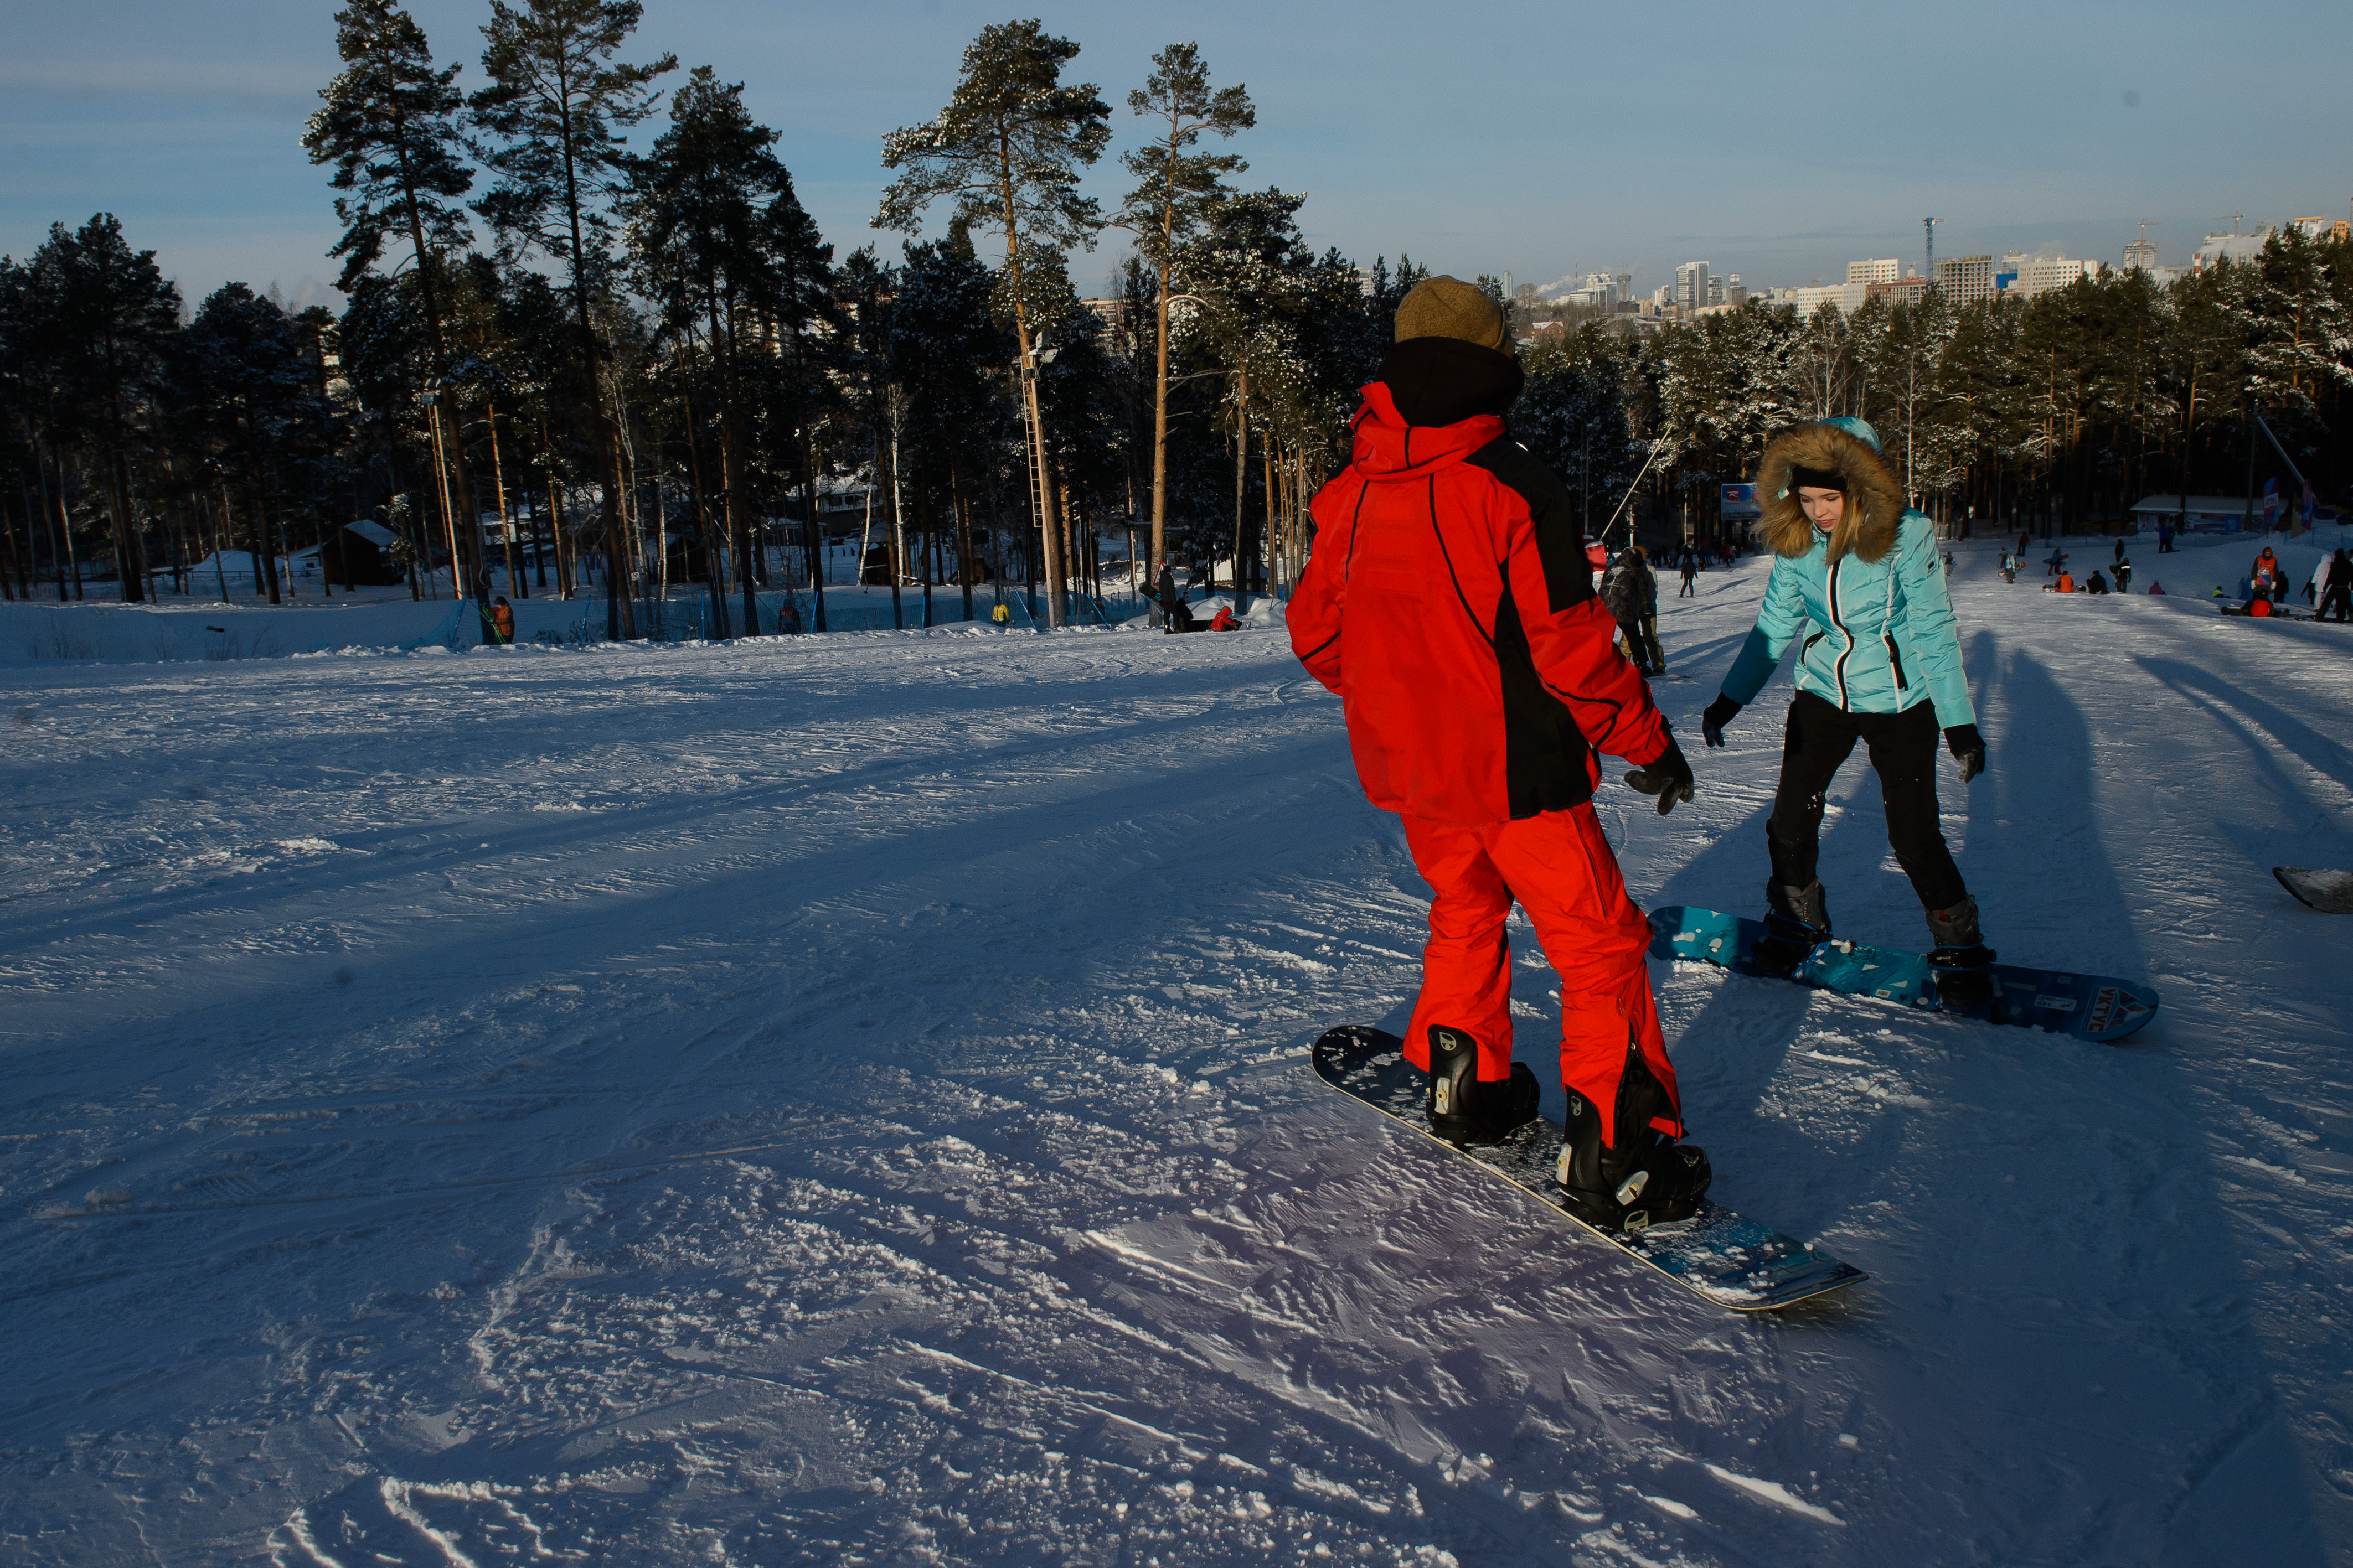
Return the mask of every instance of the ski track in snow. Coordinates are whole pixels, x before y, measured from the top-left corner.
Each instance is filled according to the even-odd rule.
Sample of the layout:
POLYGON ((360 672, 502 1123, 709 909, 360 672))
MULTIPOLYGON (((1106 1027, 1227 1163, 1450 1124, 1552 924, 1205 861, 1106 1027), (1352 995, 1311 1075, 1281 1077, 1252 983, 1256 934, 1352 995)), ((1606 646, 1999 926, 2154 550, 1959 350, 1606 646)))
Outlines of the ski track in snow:
MULTIPOLYGON (((1303 1047, 1332 1022, 1403 1023, 1415 983, 1424 894, 1396 826, 1357 794, 1335 702, 1302 675, 1279 631, 1191 637, 957 631, 724 645, 3 669, 0 1028, 13 1092, 1 1121, 0 1559, 19 1563, 2342 1563, 2352 1560, 2353 1076, 2341 995, 2347 935, 2276 888, 2270 865, 2353 866, 2353 633, 2221 620, 2198 601, 2054 599, 1968 546, 1954 586, 1992 770, 1966 791, 1944 773, 1947 829, 2006 958, 2149 977, 2165 1011, 2121 1047, 1928 1016, 1702 968, 1653 966, 1692 1122, 1727 1202, 1859 1263, 1867 1284, 1756 1321, 1713 1310, 1315 1083, 1303 1047)), ((1641 902, 1757 905, 1785 683, 1703 753, 1696 720, 1754 611, 1766 567, 1752 561, 1662 605, 1667 711, 1692 742, 1699 799, 1663 821, 1610 777, 1599 809, 1641 902)), ((1925 936, 1859 755, 1835 785, 1822 866, 1840 930, 1908 947, 1925 936)), ((1515 919, 1521 1055, 1551 1083, 1552 976, 1515 919)))

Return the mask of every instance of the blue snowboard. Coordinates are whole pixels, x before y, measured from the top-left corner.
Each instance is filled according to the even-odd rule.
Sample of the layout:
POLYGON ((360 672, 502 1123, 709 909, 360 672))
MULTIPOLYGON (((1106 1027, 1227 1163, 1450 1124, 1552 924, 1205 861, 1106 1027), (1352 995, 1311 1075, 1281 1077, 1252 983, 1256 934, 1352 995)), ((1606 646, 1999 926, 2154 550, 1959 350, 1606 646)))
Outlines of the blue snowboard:
POLYGON ((1312 1047, 1313 1068, 1326 1084, 1419 1132, 1543 1201, 1589 1234, 1605 1240, 1716 1306, 1745 1313, 1777 1309, 1855 1283, 1867 1276, 1852 1266, 1705 1199, 1693 1217, 1618 1235, 1588 1226, 1565 1205, 1565 1194, 1553 1179, 1564 1135, 1560 1123, 1539 1118, 1495 1146, 1464 1147, 1435 1138, 1426 1118, 1427 1076, 1405 1061, 1399 1038, 1367 1026, 1353 1026, 1327 1031, 1312 1047))
POLYGON ((1997 963, 1989 967, 1997 990, 1989 1005, 1979 1008, 1945 1008, 1937 995, 1935 973, 1923 954, 1834 939, 1818 944, 1794 970, 1757 956, 1767 929, 1758 921, 1694 907, 1669 906, 1651 911, 1652 955, 1710 963, 1741 974, 1788 980, 1848 995, 1873 997, 1923 1010, 1938 1010, 1998 1023, 2031 1026, 2110 1044, 2146 1026, 2156 1015, 2160 1000, 2153 988, 2117 979, 1997 963))

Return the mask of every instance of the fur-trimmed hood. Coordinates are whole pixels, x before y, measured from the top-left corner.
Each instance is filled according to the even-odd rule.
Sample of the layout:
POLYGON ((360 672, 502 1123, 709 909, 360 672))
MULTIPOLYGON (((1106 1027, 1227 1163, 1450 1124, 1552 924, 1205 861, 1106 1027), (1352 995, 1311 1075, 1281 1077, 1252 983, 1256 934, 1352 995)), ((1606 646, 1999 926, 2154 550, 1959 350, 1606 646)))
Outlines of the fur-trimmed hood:
POLYGON ((1836 562, 1850 552, 1877 563, 1895 543, 1905 504, 1897 478, 1874 446, 1836 424, 1814 423, 1786 430, 1767 446, 1758 473, 1755 490, 1762 510, 1755 531, 1777 553, 1789 558, 1807 554, 1817 537, 1789 483, 1794 467, 1839 472, 1846 479, 1847 510, 1829 545, 1828 560, 1836 562))

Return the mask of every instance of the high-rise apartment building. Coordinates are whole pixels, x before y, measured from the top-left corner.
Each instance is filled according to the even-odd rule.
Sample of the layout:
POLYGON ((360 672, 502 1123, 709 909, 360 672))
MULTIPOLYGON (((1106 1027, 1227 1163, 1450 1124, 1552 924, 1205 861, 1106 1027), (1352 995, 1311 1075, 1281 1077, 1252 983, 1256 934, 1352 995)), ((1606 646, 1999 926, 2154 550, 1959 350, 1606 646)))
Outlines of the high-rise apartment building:
POLYGON ((1990 255, 1938 258, 1936 266, 1936 284, 1954 304, 1964 306, 1992 298, 1995 292, 1993 259, 1990 255))
POLYGON ((2158 246, 2144 237, 2124 247, 2122 261, 2123 270, 2129 271, 2154 272, 2158 267, 2158 246))
POLYGON ((1891 283, 1897 281, 1900 276, 1898 258, 1852 260, 1848 265, 1846 281, 1851 284, 1891 283))
POLYGON ((1710 303, 1708 262, 1702 260, 1681 264, 1676 268, 1673 302, 1688 309, 1695 310, 1710 303))
POLYGON ((2007 252, 1994 270, 1994 286, 1998 294, 2010 298, 2028 298, 2064 287, 2081 278, 2097 278, 2105 268, 2098 260, 2007 252))

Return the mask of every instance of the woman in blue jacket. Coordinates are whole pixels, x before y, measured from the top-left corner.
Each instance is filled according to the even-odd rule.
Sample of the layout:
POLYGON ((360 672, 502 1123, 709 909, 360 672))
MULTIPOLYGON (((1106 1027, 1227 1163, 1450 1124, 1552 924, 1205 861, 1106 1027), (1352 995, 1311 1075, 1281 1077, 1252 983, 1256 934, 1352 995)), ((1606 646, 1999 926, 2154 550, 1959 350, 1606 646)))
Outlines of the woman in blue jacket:
POLYGON ((1995 957, 1981 939, 1977 909, 1938 826, 1935 752, 1939 730, 1968 783, 1986 764, 1964 674, 1956 626, 1929 518, 1909 508, 1868 424, 1836 419, 1784 432, 1767 447, 1756 489, 1765 500, 1757 531, 1777 553, 1759 616, 1702 724, 1707 745, 1722 746, 1724 726, 1765 687, 1790 643, 1801 637, 1779 783, 1767 832, 1771 860, 1767 925, 1792 963, 1831 931, 1826 897, 1817 876, 1820 829, 1829 783, 1861 739, 1881 780, 1892 848, 1926 909, 1943 1000, 1952 1006, 1981 1005, 1990 995, 1985 968, 1995 957))

